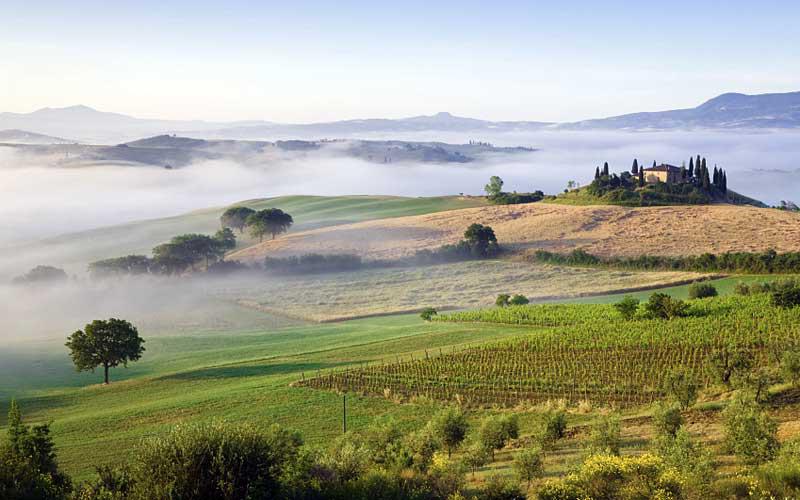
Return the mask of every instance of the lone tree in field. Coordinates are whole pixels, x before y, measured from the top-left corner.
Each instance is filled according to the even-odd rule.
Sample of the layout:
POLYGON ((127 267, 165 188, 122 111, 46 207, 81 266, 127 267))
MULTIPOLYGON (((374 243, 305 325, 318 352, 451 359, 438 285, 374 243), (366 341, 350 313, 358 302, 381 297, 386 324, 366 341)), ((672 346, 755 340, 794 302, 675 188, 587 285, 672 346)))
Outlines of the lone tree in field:
POLYGON ((277 235, 286 232, 292 226, 293 222, 292 216, 276 208, 271 208, 256 212, 247 217, 246 224, 253 236, 259 238, 259 241, 263 241, 263 235, 270 234, 274 240, 277 235))
POLYGON ((484 187, 485 191, 489 197, 493 197, 497 196, 501 194, 504 181, 498 176, 491 176, 489 183, 484 187))
POLYGON ((224 212, 220 218, 220 221, 223 228, 229 227, 237 229, 241 234, 246 225, 246 221, 249 216, 255 213, 255 210, 245 207, 231 207, 224 212))
POLYGON ((481 258, 490 257, 496 255, 499 249, 494 231, 490 226, 485 226, 481 224, 473 223, 467 229, 464 234, 464 240, 469 247, 473 256, 481 258))
POLYGON ((65 345, 70 349, 70 355, 78 371, 92 371, 101 365, 104 370, 104 383, 109 384, 109 368, 115 367, 121 364, 126 367, 129 361, 138 361, 145 350, 143 346, 144 340, 139 336, 138 331, 132 324, 124 320, 112 318, 108 320, 96 320, 85 326, 84 330, 79 330, 69 336, 65 345))

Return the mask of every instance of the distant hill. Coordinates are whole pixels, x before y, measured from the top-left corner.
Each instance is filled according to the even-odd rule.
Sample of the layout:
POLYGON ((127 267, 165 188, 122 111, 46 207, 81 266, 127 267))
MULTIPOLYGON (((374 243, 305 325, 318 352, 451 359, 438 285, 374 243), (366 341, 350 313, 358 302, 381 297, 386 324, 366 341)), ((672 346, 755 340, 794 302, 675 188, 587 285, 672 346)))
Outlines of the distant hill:
POLYGON ((62 144, 73 143, 76 141, 46 135, 17 129, 11 129, 9 130, 0 130, 0 143, 25 144, 62 144))
POLYGON ((694 108, 652 112, 644 112, 558 124, 541 121, 493 121, 455 116, 447 112, 396 119, 372 118, 301 124, 277 123, 263 120, 227 122, 184 120, 144 119, 117 113, 105 112, 81 105, 62 108, 45 108, 29 113, 0 113, 0 129, 19 129, 53 136, 74 138, 83 142, 113 144, 151 135, 190 135, 207 139, 244 139, 269 140, 282 139, 363 138, 371 134, 383 134, 425 132, 451 132, 474 133, 478 139, 483 134, 516 131, 532 131, 552 128, 569 130, 596 129, 626 130, 700 128, 748 129, 757 128, 800 128, 800 92, 753 95, 731 93, 720 95, 694 108))
POLYGON ((800 92, 753 95, 735 93, 727 93, 709 100, 694 108, 655 112, 642 112, 600 119, 594 119, 559 125, 563 129, 630 129, 634 130, 651 129, 708 128, 734 129, 773 128, 800 128, 800 92))
POLYGON ((130 166, 154 166, 170 168, 184 167, 196 161, 226 159, 246 164, 267 164, 288 152, 307 153, 318 151, 320 155, 356 158, 375 163, 394 163, 407 161, 437 163, 466 163, 474 161, 487 154, 512 154, 536 151, 526 147, 496 147, 489 143, 450 144, 437 142, 339 140, 335 141, 315 141, 295 140, 274 142, 238 140, 210 140, 170 135, 160 135, 111 146, 72 144, 61 144, 56 147, 49 144, 12 145, 22 152, 52 166, 78 166, 90 164, 112 164, 130 166))

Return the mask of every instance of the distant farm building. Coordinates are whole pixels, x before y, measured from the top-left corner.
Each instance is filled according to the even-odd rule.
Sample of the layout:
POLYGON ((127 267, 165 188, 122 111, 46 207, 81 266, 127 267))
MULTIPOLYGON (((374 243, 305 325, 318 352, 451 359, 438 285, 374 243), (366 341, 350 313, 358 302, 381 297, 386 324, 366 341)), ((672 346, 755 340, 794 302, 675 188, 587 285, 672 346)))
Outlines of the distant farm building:
POLYGON ((652 167, 643 169, 644 173, 644 180, 649 184, 654 184, 658 182, 673 184, 685 182, 684 181, 682 174, 681 168, 667 164, 663 164, 652 167))

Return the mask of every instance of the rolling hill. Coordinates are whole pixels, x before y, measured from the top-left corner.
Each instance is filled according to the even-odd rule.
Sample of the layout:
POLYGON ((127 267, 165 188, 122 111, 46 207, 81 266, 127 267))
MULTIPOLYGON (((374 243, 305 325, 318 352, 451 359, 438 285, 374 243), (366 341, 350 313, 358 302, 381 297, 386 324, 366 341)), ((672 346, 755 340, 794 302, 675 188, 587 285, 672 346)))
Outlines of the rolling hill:
POLYGON ((249 261, 258 260, 267 255, 284 255, 308 253, 356 253, 368 258, 389 259, 407 256, 418 250, 435 248, 443 244, 457 242, 468 225, 474 222, 491 225, 501 244, 518 253, 542 249, 565 251, 580 248, 598 256, 621 256, 654 255, 672 256, 733 251, 796 251, 800 250, 800 214, 747 206, 717 205, 634 208, 611 206, 573 206, 539 203, 522 205, 489 206, 416 216, 373 221, 295 232, 274 241, 268 241, 237 252, 231 257, 249 261))
MULTIPOLYGON (((71 272, 82 273, 88 263, 95 260, 134 253, 149 253, 153 246, 166 241, 177 234, 197 232, 210 234, 219 229, 219 217, 226 207, 214 207, 177 216, 136 222, 64 235, 14 247, 0 249, 3 263, 0 267, 0 276, 11 276, 36 265, 46 263, 66 268, 71 272)), ((439 197, 415 198, 384 196, 343 196, 331 197, 309 196, 286 196, 274 198, 247 200, 236 204, 258 209, 274 207, 283 209, 293 215, 295 220, 294 230, 299 231, 382 218, 425 214, 433 212, 479 206, 486 202, 481 198, 439 197)), ((250 241, 245 234, 242 241, 245 245, 250 241)))

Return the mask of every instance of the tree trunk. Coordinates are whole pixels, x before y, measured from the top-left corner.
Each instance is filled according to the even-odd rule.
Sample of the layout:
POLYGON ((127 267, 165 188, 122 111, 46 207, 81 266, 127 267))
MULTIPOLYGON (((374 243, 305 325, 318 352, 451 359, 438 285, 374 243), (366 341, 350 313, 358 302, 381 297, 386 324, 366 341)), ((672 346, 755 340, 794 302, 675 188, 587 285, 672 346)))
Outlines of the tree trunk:
POLYGON ((104 363, 104 384, 107 385, 109 384, 109 367, 107 363, 104 363))

